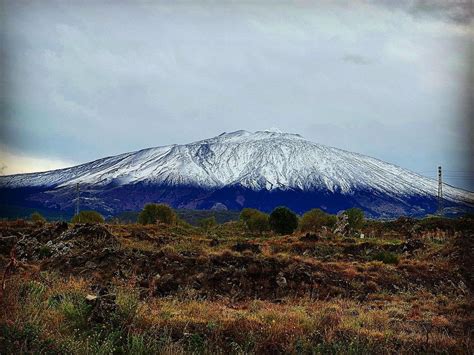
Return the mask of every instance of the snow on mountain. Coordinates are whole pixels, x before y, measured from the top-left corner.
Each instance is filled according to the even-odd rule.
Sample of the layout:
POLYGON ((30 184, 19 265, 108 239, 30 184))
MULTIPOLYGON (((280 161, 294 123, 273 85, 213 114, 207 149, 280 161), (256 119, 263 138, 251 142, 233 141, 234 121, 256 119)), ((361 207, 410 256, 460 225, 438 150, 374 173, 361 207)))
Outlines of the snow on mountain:
MULTIPOLYGON (((98 187, 111 184, 120 186, 129 184, 142 183, 146 185, 190 186, 208 189, 216 189, 228 186, 240 186, 255 190, 280 190, 327 191, 346 195, 350 195, 359 190, 367 190, 394 196, 437 196, 437 181, 419 175, 407 170, 374 158, 311 142, 296 134, 267 131, 258 131, 253 133, 242 130, 230 133, 224 133, 216 137, 182 145, 174 145, 152 148, 105 158, 70 168, 37 173, 6 176, 0 177, 0 187, 5 188, 34 187, 51 188, 72 186, 77 183, 88 184, 98 187)), ((444 186, 444 196, 446 200, 474 203, 474 194, 454 187, 444 186)))

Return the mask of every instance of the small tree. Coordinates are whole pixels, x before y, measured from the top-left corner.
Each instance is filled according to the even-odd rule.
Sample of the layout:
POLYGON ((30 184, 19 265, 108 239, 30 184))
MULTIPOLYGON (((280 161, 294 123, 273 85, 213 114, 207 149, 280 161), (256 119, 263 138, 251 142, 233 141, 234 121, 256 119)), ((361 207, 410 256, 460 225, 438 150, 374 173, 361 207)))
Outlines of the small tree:
POLYGON ((81 211, 76 215, 72 218, 71 222, 74 223, 104 223, 104 217, 99 213, 95 211, 89 210, 83 210, 85 211, 81 211))
POLYGON ((240 216, 240 220, 247 224, 248 220, 253 216, 257 214, 261 213, 259 210, 251 208, 245 208, 241 210, 240 216))
POLYGON ((266 231, 270 230, 269 220, 269 216, 266 214, 259 211, 256 211, 259 213, 255 213, 247 220, 246 224, 250 231, 256 233, 262 234, 266 231))
POLYGON ((37 223, 42 223, 46 222, 46 220, 40 213, 35 211, 35 212, 32 213, 30 217, 31 221, 37 223))
POLYGON ((300 227, 301 231, 305 232, 312 231, 318 231, 321 227, 326 226, 332 228, 335 224, 337 220, 337 217, 329 214, 321 210, 316 208, 309 211, 305 213, 302 217, 300 221, 300 227))
POLYGON ((199 226, 205 230, 206 232, 217 225, 216 218, 213 216, 210 217, 201 219, 199 222, 199 226))
POLYGON ((274 209, 270 215, 269 220, 270 228, 274 231, 279 234, 290 234, 297 228, 298 224, 298 217, 294 212, 287 208, 282 206, 283 207, 278 207, 274 209))
POLYGON ((350 229, 355 230, 360 229, 363 225, 365 220, 364 213, 361 209, 357 208, 350 208, 343 213, 346 214, 348 218, 348 224, 350 228, 350 229))
POLYGON ((168 205, 162 204, 146 204, 143 209, 140 213, 138 217, 138 222, 145 225, 148 224, 162 223, 170 225, 174 223, 176 219, 176 216, 173 210, 168 205))

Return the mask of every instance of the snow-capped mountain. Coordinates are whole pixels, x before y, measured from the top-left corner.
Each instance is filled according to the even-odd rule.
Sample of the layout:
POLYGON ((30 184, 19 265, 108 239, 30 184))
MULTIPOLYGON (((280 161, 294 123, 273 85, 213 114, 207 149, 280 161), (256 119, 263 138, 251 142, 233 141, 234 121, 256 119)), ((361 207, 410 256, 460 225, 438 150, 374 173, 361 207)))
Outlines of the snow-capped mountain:
MULTIPOLYGON (((40 173, 12 175, 0 177, 1 190, 22 191, 29 189, 33 191, 25 200, 56 208, 70 208, 74 197, 73 190, 78 182, 81 187, 81 204, 112 213, 129 209, 137 209, 147 202, 167 202, 176 207, 209 208, 216 204, 234 209, 250 206, 268 210, 279 204, 286 204, 298 211, 303 211, 311 207, 318 207, 334 212, 352 206, 361 207, 374 216, 413 215, 431 213, 436 207, 437 181, 419 175, 407 170, 374 158, 311 142, 296 134, 267 131, 250 132, 236 131, 188 144, 157 147, 101 159, 74 167, 40 173)), ((445 206, 472 208, 474 204, 474 193, 444 185, 445 206)))

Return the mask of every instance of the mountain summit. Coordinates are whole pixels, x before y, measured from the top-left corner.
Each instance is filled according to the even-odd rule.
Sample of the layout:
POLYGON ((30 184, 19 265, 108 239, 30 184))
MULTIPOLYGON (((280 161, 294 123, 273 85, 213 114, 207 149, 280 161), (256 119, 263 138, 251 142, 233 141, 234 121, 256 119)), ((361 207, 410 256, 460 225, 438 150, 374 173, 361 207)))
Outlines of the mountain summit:
MULTIPOLYGON (((3 201, 61 209, 72 209, 76 183, 81 185, 81 205, 85 208, 95 208, 107 214, 139 209, 147 202, 165 202, 175 207, 188 208, 211 208, 216 205, 234 209, 253 207, 269 210, 280 204, 286 205, 299 212, 315 207, 321 208, 333 213, 349 207, 361 207, 372 217, 392 217, 400 215, 422 215, 434 212, 437 205, 437 181, 419 175, 407 170, 374 158, 311 142, 296 134, 273 131, 250 132, 241 130, 184 145, 173 145, 151 148, 101 159, 74 167, 39 173, 13 175, 0 177, 0 188, 11 201, 3 201)), ((454 187, 444 186, 444 206, 456 210, 472 209, 474 203, 474 194, 454 187)))

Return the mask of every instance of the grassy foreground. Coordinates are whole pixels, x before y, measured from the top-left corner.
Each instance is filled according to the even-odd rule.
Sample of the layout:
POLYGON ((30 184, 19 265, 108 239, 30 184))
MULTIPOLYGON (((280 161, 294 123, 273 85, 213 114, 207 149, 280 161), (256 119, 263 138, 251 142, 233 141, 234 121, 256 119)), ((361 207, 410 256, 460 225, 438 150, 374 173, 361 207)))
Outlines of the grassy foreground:
POLYGON ((421 222, 402 221, 396 222, 369 222, 363 229, 364 237, 343 237, 324 230, 311 234, 296 233, 287 236, 267 235, 252 235, 239 223, 231 222, 206 231, 186 226, 91 225, 35 224, 24 222, 3 222, 0 227, 3 242, 0 248, 0 264, 4 270, 10 261, 14 240, 17 263, 14 268, 8 268, 1 297, 0 326, 0 353, 146 354, 153 353, 173 354, 186 353, 322 353, 382 354, 397 353, 472 353, 473 320, 472 281, 473 246, 472 222, 440 220, 421 222))

